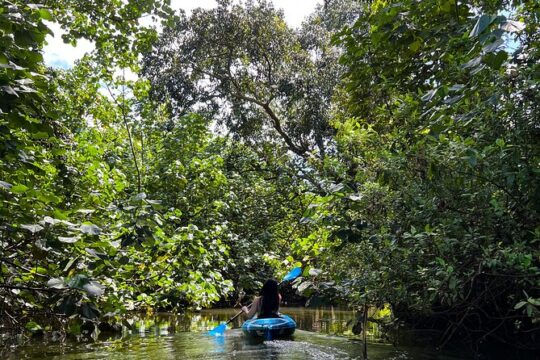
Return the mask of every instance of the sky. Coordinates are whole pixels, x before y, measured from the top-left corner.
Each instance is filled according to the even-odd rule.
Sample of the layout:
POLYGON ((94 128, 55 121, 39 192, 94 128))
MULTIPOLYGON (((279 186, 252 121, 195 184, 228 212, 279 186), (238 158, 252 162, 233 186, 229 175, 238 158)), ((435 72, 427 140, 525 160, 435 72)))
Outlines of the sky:
MULTIPOLYGON (((94 48, 92 43, 84 39, 79 40, 76 47, 63 43, 61 36, 62 32, 59 26, 54 23, 48 23, 48 25, 54 33, 54 37, 48 35, 47 44, 44 49, 44 58, 46 65, 54 67, 64 68, 66 69, 72 67, 75 61, 94 48)), ((290 26, 294 27, 298 27, 306 16, 309 15, 322 0, 273 0, 275 7, 284 9, 285 19, 290 26)), ((175 9, 185 9, 188 13, 193 9, 198 7, 211 8, 216 6, 216 0, 171 0, 171 6, 175 9)))

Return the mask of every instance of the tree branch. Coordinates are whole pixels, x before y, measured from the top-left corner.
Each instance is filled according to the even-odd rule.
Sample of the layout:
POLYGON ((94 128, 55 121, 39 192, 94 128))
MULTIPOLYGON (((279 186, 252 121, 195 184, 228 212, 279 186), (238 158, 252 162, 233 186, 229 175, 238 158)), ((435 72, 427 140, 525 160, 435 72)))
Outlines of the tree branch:
POLYGON ((132 136, 127 119, 127 114, 125 108, 125 98, 124 87, 122 90, 122 99, 123 103, 121 105, 113 94, 109 86, 106 83, 106 87, 110 95, 113 100, 121 110, 122 118, 125 127, 127 132, 130 148, 133 158, 135 168, 137 175, 137 185, 138 193, 142 192, 141 191, 141 173, 138 164, 137 158, 135 152, 132 136))

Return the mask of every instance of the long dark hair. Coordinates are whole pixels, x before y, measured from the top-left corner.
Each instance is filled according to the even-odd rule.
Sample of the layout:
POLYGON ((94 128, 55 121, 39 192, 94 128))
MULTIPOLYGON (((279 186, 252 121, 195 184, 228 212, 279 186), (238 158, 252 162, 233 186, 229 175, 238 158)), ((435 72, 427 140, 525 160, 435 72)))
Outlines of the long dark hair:
POLYGON ((260 292, 260 295, 262 298, 261 314, 271 314, 277 312, 279 308, 279 300, 278 285, 277 281, 272 279, 268 279, 264 284, 260 292))

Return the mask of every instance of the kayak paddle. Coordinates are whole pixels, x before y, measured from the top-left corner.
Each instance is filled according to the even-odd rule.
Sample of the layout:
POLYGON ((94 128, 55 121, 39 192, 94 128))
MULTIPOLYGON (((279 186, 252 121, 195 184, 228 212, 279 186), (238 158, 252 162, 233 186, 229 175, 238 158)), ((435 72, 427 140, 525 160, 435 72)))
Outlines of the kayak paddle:
MULTIPOLYGON (((219 325, 215 328, 209 331, 208 334, 214 336, 222 336, 226 329, 227 329, 227 325, 233 321, 244 312, 242 310, 225 323, 219 325)), ((282 280, 279 284, 280 285, 285 282, 294 280, 295 279, 302 274, 302 270, 300 267, 296 267, 286 274, 282 280)), ((251 308, 252 303, 246 307, 251 308)))

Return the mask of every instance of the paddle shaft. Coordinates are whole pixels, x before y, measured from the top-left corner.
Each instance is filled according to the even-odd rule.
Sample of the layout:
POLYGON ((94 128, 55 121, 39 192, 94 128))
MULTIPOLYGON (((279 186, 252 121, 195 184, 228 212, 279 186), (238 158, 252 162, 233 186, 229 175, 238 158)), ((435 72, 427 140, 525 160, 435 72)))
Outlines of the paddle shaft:
MULTIPOLYGON (((225 323, 226 325, 232 322, 233 321, 243 313, 243 311, 238 312, 235 316, 230 319, 225 323)), ((248 308, 249 309, 252 305, 252 303, 251 303, 247 306, 248 308)))
MULTIPOLYGON (((226 325, 232 322, 233 321, 243 313, 243 311, 238 312, 235 316, 230 319, 225 323, 226 325)), ((247 306, 248 310, 252 306, 253 302, 248 305, 247 306)), ((278 285, 278 288, 283 282, 285 281, 281 281, 278 285)))

